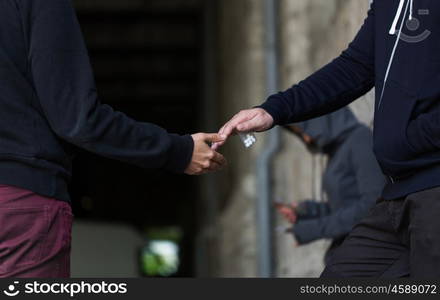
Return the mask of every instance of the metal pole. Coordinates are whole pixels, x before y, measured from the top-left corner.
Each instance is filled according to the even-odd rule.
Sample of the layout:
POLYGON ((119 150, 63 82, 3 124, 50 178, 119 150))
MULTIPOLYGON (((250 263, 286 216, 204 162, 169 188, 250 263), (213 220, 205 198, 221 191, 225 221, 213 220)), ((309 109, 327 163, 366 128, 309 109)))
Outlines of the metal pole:
MULTIPOLYGON (((258 197, 257 200, 257 221, 258 243, 258 276, 268 278, 274 275, 273 259, 274 259, 272 228, 272 212, 271 207, 272 189, 271 185, 272 171, 272 162, 275 155, 278 151, 280 147, 280 132, 279 128, 274 128, 268 133, 267 143, 258 159, 257 166, 258 197)), ((265 19, 266 61, 266 79, 267 85, 266 87, 268 95, 275 93, 278 89, 278 30, 277 26, 278 18, 278 0, 264 0, 265 19)))

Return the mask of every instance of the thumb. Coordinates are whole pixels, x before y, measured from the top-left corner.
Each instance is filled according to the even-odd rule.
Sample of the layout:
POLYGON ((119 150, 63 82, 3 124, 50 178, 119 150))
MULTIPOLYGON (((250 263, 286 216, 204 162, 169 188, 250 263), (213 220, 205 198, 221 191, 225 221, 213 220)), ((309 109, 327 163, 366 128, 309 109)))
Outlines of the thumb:
POLYGON ((205 142, 215 143, 224 141, 225 139, 225 137, 221 135, 217 134, 205 134, 203 138, 205 142))

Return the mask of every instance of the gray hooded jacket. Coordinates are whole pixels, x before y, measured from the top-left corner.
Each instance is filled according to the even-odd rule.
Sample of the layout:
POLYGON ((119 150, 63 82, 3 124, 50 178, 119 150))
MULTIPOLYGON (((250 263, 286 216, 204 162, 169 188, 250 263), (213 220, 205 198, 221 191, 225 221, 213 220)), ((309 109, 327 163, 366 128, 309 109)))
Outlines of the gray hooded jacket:
POLYGON ((305 214, 299 216, 299 220, 293 229, 294 234, 300 245, 322 238, 331 238, 335 239, 342 238, 350 232, 353 227, 366 215, 371 207, 380 196, 386 182, 373 153, 372 132, 368 127, 360 123, 347 107, 329 115, 301 123, 295 124, 313 138, 318 149, 329 156, 329 162, 323 177, 323 188, 328 197, 328 203, 319 203, 315 201, 307 201, 305 205, 306 209, 305 214))

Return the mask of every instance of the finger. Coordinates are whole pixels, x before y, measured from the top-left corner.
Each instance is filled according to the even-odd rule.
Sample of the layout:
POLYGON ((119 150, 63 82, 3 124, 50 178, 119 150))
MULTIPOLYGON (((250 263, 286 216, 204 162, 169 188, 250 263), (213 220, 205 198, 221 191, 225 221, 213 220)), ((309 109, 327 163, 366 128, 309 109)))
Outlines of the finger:
POLYGON ((292 213, 292 209, 290 207, 283 204, 282 206, 283 210, 284 211, 290 213, 292 213))
POLYGON ((236 115, 223 125, 223 127, 219 130, 219 134, 224 134, 226 128, 233 122, 237 120, 240 116, 240 114, 236 114, 236 115))
POLYGON ((237 125, 237 127, 236 129, 240 132, 247 132, 258 131, 259 127, 261 126, 256 118, 249 120, 237 125))
POLYGON ((284 207, 284 205, 283 204, 278 202, 275 202, 273 203, 276 208, 279 209, 284 207))
POLYGON ((276 209, 281 215, 283 212, 284 211, 282 206, 276 205, 275 206, 276 209))
POLYGON ((278 208, 281 213, 285 215, 289 214, 290 212, 287 208, 283 206, 284 207, 280 207, 278 208))
POLYGON ((295 224, 296 222, 296 218, 295 217, 291 217, 289 221, 290 221, 291 224, 295 224))
POLYGON ((226 123, 225 124, 225 125, 221 127, 219 131, 218 132, 219 134, 223 134, 224 130, 226 126, 229 122, 228 122, 226 123))
POLYGON ((211 162, 209 165, 209 167, 205 168, 201 171, 200 171, 198 175, 203 175, 214 172, 221 170, 223 167, 217 163, 215 162, 211 162))
POLYGON ((220 148, 220 145, 217 141, 215 144, 214 142, 211 146, 211 150, 216 151, 220 148))
POLYGON ((292 216, 291 212, 289 210, 285 209, 284 208, 281 212, 281 213, 285 220, 286 219, 288 221, 290 221, 292 216))
POLYGON ((288 213, 284 214, 284 219, 289 222, 291 222, 292 218, 293 217, 289 214, 288 213))
POLYGON ((294 224, 297 222, 297 217, 294 213, 291 218, 291 223, 294 224))
POLYGON ((232 122, 227 125, 222 133, 224 136, 229 137, 235 134, 236 133, 236 129, 240 122, 239 120, 232 122))
POLYGON ((213 172, 218 171, 222 169, 222 165, 219 164, 215 162, 212 162, 209 168, 205 171, 206 173, 209 172, 213 172))
POLYGON ((188 171, 186 174, 190 176, 194 176, 199 175, 199 172, 194 171, 190 170, 192 171, 188 171))
POLYGON ((214 134, 204 134, 203 138, 205 142, 216 143, 224 141, 226 137, 216 133, 214 134))
POLYGON ((220 135, 225 137, 225 140, 221 142, 219 142, 219 146, 223 146, 228 138, 232 135, 234 134, 234 132, 238 116, 239 115, 237 115, 223 126, 218 132, 220 135))
POLYGON ((235 117, 237 118, 231 120, 230 122, 226 124, 221 134, 227 137, 231 136, 236 130, 238 125, 248 120, 248 117, 243 115, 239 116, 235 117))
POLYGON ((228 138, 227 138, 222 141, 214 143, 217 145, 211 150, 217 151, 221 146, 222 146, 226 143, 228 138))
POLYGON ((278 209, 279 212, 282 217, 286 218, 288 215, 288 214, 285 210, 281 209, 278 209))
POLYGON ((226 160, 224 156, 217 152, 214 152, 214 157, 213 155, 212 161, 216 162, 218 164, 224 166, 222 165, 226 165, 226 160))
POLYGON ((220 134, 224 135, 225 131, 225 130, 237 117, 238 116, 234 116, 234 117, 224 124, 220 130, 219 129, 219 134, 220 134))

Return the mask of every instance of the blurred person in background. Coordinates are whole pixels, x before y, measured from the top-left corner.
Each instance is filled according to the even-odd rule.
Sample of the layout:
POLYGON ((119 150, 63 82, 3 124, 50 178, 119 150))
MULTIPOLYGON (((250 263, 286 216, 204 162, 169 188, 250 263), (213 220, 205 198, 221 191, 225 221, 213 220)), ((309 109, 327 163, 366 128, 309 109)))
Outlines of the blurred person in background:
POLYGON ((218 170, 224 166, 226 162, 223 156, 209 147, 208 143, 217 142, 223 140, 216 134, 200 134, 182 136, 171 134, 153 124, 137 122, 99 102, 88 54, 71 0, 1 0, 0 5, 0 229, 0 277, 70 277, 70 254, 72 215, 67 185, 71 176, 72 160, 76 148, 81 148, 99 155, 129 163, 143 168, 168 170, 172 172, 196 175, 218 170))
POLYGON ((327 202, 319 202, 315 199, 308 200, 290 205, 277 204, 278 211, 282 214, 287 221, 295 226, 287 231, 293 234, 296 245, 300 246, 321 239, 333 239, 332 243, 325 256, 326 263, 333 252, 343 241, 352 228, 365 217, 370 209, 379 198, 386 181, 375 158, 372 148, 373 137, 370 129, 359 122, 349 108, 344 108, 332 114, 304 122, 286 126, 285 128, 299 137, 306 145, 311 152, 324 153, 329 159, 322 180, 323 190, 327 196, 327 202))

